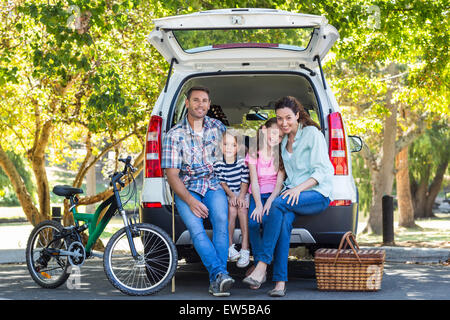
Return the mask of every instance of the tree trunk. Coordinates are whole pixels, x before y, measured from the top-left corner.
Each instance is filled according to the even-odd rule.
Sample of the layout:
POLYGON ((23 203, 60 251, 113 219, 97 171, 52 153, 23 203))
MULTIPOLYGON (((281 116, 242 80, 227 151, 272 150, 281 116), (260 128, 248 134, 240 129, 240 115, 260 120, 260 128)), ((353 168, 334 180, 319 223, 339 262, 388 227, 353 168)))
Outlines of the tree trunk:
POLYGON ((396 182, 398 202, 399 216, 399 227, 411 228, 416 227, 414 220, 414 210, 412 201, 409 176, 408 153, 408 147, 405 147, 397 154, 396 159, 396 182))
POLYGON ((13 162, 9 158, 4 150, 0 144, 0 166, 9 178, 17 196, 21 206, 28 220, 35 226, 45 219, 40 215, 39 211, 34 204, 31 196, 26 188, 25 184, 22 178, 18 172, 13 162))
POLYGON ((394 177, 395 144, 397 129, 397 105, 391 103, 393 89, 391 88, 387 90, 386 99, 386 106, 388 109, 390 114, 386 116, 385 115, 382 150, 381 149, 382 154, 378 172, 372 172, 373 190, 372 206, 369 211, 369 217, 367 226, 364 230, 378 235, 382 233, 382 197, 385 195, 391 195, 394 177))
POLYGON ((53 127, 50 119, 40 128, 39 116, 37 116, 36 127, 37 135, 32 149, 28 153, 28 157, 31 163, 31 165, 36 181, 37 190, 39 205, 39 212, 43 220, 50 219, 50 190, 45 167, 45 150, 47 146, 51 131, 53 127))
POLYGON ((438 194, 441 188, 445 172, 446 172, 449 160, 448 158, 446 159, 442 159, 438 167, 434 178, 428 190, 428 194, 426 208, 426 217, 434 217, 432 210, 433 205, 438 194))
POLYGON ((434 217, 432 209, 436 198, 441 188, 445 173, 447 169, 449 160, 447 157, 446 159, 442 159, 437 168, 436 172, 432 181, 430 185, 427 185, 431 174, 431 169, 428 167, 425 172, 424 176, 422 177, 420 182, 414 193, 414 217, 417 219, 434 217))
POLYGON ((426 208, 428 188, 428 183, 430 175, 431 170, 429 166, 425 169, 425 174, 421 178, 419 182, 418 183, 417 188, 415 188, 413 195, 414 212, 414 216, 417 220, 417 218, 424 218, 426 215, 426 208))

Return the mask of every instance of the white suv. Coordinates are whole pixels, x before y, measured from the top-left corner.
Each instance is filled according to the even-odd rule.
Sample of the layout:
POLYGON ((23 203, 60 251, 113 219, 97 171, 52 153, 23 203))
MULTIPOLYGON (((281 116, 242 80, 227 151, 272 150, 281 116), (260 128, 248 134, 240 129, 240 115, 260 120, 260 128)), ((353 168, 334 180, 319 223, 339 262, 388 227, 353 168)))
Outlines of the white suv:
MULTIPOLYGON (((157 225, 172 235, 172 201, 171 190, 161 166, 161 147, 165 133, 186 115, 184 103, 187 90, 194 86, 205 86, 210 89, 211 107, 215 112, 212 116, 231 126, 237 126, 248 120, 265 119, 264 112, 269 113, 275 101, 287 95, 296 97, 320 126, 329 146, 329 156, 335 168, 333 180, 333 201, 328 209, 318 215, 298 217, 294 223, 291 238, 291 244, 315 247, 335 246, 346 231, 356 232, 358 213, 358 193, 352 176, 349 140, 339 107, 324 77, 320 63, 339 36, 337 30, 322 16, 308 15, 269 9, 222 9, 169 17, 154 20, 155 28, 147 39, 171 65, 166 84, 153 109, 147 133, 145 171, 140 212, 142 221, 157 225)), ((175 208, 175 241, 180 257, 191 258, 195 255, 189 234, 175 208)), ((240 243, 240 231, 238 227, 233 237, 235 243, 240 243)), ((211 230, 209 221, 205 220, 205 228, 211 230)))

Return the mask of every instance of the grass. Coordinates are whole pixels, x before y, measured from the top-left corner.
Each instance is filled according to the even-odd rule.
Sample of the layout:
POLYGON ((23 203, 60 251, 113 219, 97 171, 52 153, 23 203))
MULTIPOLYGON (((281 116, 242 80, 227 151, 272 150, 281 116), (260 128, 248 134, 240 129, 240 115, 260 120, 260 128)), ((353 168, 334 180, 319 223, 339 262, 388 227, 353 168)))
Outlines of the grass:
MULTIPOLYGON (((428 219, 418 220, 415 221, 417 227, 411 228, 398 227, 398 222, 394 222, 394 241, 396 246, 421 247, 450 248, 450 214, 442 213, 435 213, 436 217, 428 219)), ((357 236, 357 240, 360 245, 378 246, 382 245, 383 240, 381 235, 367 234, 359 233, 357 236)), ((358 230, 363 230, 365 223, 362 223, 358 226, 358 230)))

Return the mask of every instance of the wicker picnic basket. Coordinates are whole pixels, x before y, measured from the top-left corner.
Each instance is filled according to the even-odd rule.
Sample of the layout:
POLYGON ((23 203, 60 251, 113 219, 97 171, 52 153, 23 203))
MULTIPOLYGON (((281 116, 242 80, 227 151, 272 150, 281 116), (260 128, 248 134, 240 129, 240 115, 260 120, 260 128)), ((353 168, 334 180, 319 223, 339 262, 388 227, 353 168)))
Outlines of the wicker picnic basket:
POLYGON ((314 259, 315 263, 317 285, 319 290, 332 291, 378 291, 381 287, 385 257, 385 251, 381 249, 360 250, 355 238, 352 232, 348 232, 343 236, 338 249, 318 249, 315 253, 314 259), (351 249, 344 249, 349 245, 351 249))

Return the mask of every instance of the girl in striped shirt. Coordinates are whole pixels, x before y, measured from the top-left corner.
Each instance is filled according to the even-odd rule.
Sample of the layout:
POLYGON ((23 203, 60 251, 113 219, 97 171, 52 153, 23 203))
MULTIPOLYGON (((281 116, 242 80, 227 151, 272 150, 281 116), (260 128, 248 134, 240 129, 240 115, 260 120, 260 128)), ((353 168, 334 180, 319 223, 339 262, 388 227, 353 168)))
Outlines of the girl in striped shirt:
POLYGON ((216 161, 214 165, 214 170, 222 186, 228 197, 229 210, 228 220, 229 228, 229 242, 230 246, 228 252, 229 261, 237 262, 237 266, 244 269, 249 263, 249 257, 248 218, 249 194, 247 193, 249 181, 249 171, 244 159, 237 156, 239 147, 237 137, 227 130, 223 136, 222 153, 223 151, 223 160, 216 161), (234 247, 233 239, 236 218, 238 218, 242 237, 241 249, 239 253, 234 247))

